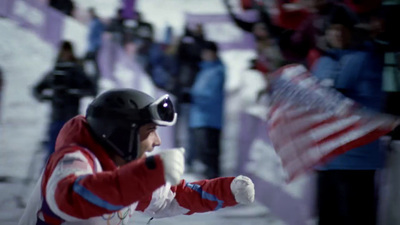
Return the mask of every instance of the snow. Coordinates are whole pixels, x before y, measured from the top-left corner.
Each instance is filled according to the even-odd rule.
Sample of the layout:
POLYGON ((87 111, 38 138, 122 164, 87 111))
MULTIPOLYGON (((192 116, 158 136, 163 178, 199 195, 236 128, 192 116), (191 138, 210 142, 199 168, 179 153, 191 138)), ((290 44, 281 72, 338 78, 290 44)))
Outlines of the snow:
POLYGON ((33 84, 38 81, 43 74, 51 68, 55 54, 53 49, 34 35, 21 28, 8 20, 0 19, 0 30, 2 30, 2 35, 0 35, 0 66, 3 70, 5 82, 2 99, 1 126, 1 146, 0 169, 2 175, 22 178, 26 172, 27 167, 20 167, 29 163, 30 158, 36 147, 38 142, 42 140, 45 132, 46 120, 46 116, 48 112, 47 104, 38 104, 33 98, 30 91, 33 84))

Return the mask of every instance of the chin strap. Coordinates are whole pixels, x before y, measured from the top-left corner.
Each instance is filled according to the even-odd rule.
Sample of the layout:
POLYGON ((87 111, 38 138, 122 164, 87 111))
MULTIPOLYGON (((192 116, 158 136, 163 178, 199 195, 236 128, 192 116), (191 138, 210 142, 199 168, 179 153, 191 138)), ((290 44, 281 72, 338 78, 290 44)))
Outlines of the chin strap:
POLYGON ((132 124, 131 130, 129 136, 130 134, 128 146, 129 152, 125 152, 123 151, 119 148, 112 142, 108 139, 106 135, 104 133, 101 137, 101 140, 105 142, 107 144, 119 155, 126 161, 129 162, 138 158, 140 149, 139 126, 136 124, 132 124))
POLYGON ((129 150, 128 154, 125 158, 125 160, 130 161, 134 160, 134 159, 138 158, 139 154, 139 149, 140 145, 139 140, 139 126, 136 125, 138 124, 133 123, 131 127, 131 130, 129 140, 129 144, 128 148, 129 150), (135 155, 133 154, 136 153, 135 155), (136 143, 136 147, 135 145, 136 143))

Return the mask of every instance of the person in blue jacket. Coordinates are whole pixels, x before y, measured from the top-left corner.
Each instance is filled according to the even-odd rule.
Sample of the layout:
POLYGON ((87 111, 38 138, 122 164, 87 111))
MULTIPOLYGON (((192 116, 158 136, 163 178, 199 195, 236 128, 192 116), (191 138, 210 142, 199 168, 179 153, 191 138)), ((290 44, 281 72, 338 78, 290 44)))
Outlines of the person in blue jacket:
MULTIPOLYGON (((317 202, 319 225, 342 224, 354 224, 373 225, 377 223, 377 199, 376 172, 384 166, 384 152, 380 150, 378 140, 370 143, 353 149, 332 159, 317 169, 317 202)), ((350 99, 371 110, 383 111, 384 95, 381 89, 382 81, 383 57, 381 53, 365 45, 362 47, 353 43, 354 26, 357 21, 352 21, 343 13, 338 12, 335 16, 331 18, 330 25, 326 32, 326 40, 330 48, 316 63, 312 71, 314 76, 320 79, 322 84, 334 88, 350 99)))
POLYGON ((90 18, 89 30, 87 38, 88 42, 88 46, 87 53, 89 56, 86 57, 91 57, 96 58, 98 52, 101 46, 102 42, 102 35, 105 29, 105 26, 100 19, 96 13, 95 9, 94 8, 90 8, 89 10, 90 18))
POLYGON ((90 18, 89 28, 87 38, 87 46, 88 44, 86 55, 84 61, 85 67, 88 67, 90 64, 91 71, 88 71, 88 75, 93 79, 95 85, 95 89, 96 95, 98 92, 98 84, 100 77, 100 71, 98 63, 98 57, 102 44, 102 36, 105 29, 105 26, 97 14, 94 8, 89 8, 89 12, 90 18))
POLYGON ((190 92, 190 97, 191 107, 189 117, 189 127, 192 131, 191 151, 188 160, 190 165, 190 161, 198 155, 199 160, 207 167, 204 174, 207 178, 214 178, 220 176, 220 165, 219 161, 220 151, 220 139, 223 122, 224 94, 225 72, 225 67, 218 55, 218 48, 215 42, 206 41, 202 46, 200 68, 190 92))

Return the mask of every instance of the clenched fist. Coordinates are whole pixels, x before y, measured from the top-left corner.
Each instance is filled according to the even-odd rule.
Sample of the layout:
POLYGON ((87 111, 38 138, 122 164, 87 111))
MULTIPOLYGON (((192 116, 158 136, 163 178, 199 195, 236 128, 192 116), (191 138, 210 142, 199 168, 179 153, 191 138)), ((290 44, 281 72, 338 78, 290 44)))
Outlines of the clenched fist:
POLYGON ((236 202, 244 204, 249 204, 253 202, 254 202, 255 194, 254 184, 250 178, 242 175, 238 175, 232 182, 230 186, 233 194, 235 198, 236 202))
POLYGON ((171 185, 175 185, 179 183, 184 172, 184 148, 175 148, 173 149, 164 151, 159 154, 163 162, 164 170, 164 176, 167 183, 168 181, 171 185))

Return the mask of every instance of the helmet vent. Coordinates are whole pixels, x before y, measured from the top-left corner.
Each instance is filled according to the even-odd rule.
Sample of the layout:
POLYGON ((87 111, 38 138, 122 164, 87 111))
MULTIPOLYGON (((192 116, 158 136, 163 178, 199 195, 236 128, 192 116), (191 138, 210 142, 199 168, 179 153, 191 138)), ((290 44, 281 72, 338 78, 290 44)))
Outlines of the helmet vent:
POLYGON ((134 100, 130 99, 129 98, 129 103, 135 107, 135 108, 139 108, 138 107, 134 100))

